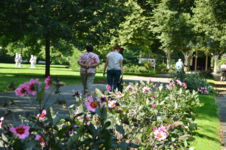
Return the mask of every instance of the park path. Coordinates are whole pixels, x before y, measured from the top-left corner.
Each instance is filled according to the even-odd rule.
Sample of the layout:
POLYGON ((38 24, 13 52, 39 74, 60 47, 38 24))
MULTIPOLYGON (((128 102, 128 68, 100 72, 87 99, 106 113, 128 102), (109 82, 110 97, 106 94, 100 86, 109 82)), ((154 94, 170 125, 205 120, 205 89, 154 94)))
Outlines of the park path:
POLYGON ((220 134, 221 136, 222 150, 226 150, 226 91, 221 91, 223 92, 220 92, 219 96, 216 97, 216 101, 218 105, 219 116, 220 118, 221 129, 220 134))
MULTIPOLYGON (((18 118, 18 115, 22 114, 23 116, 27 116, 34 112, 38 110, 36 101, 32 100, 28 97, 20 97, 16 96, 14 91, 9 91, 11 92, 0 92, 0 116, 7 116, 5 121, 16 122, 17 122, 18 118)), ((71 106, 70 105, 75 103, 75 99, 73 96, 73 90, 76 91, 82 91, 82 85, 80 84, 76 84, 72 85, 67 85, 60 88, 60 94, 54 94, 54 89, 52 88, 48 89, 45 97, 49 99, 46 105, 48 108, 48 106, 52 106, 56 111, 62 111, 60 112, 66 111, 67 106, 71 106)), ((124 79, 125 82, 144 81, 149 81, 153 82, 166 83, 170 81, 170 78, 145 77, 133 76, 135 77, 129 77, 125 76, 124 79)), ((101 90, 105 90, 106 83, 102 84, 94 84, 92 87, 92 91, 94 91, 96 87, 97 88, 101 90)))

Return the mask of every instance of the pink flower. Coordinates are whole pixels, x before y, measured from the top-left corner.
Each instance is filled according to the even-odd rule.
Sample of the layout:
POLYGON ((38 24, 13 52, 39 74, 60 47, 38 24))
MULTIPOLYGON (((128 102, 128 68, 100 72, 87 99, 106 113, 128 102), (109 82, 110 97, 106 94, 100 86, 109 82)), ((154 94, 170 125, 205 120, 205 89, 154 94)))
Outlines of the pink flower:
POLYGON ((45 89, 51 88, 50 87, 51 79, 49 75, 45 80, 45 89))
POLYGON ((1 117, 0 120, 0 130, 2 128, 2 124, 4 119, 4 117, 1 117))
POLYGON ((43 146, 47 145, 47 144, 44 139, 44 138, 39 135, 36 135, 35 140, 40 142, 40 145, 43 146))
POLYGON ((32 79, 28 82, 27 87, 26 89, 28 94, 35 95, 37 94, 37 92, 35 88, 35 86, 40 86, 41 85, 41 81, 40 83, 39 79, 32 79))
POLYGON ((143 87, 142 91, 143 91, 144 94, 147 94, 151 92, 151 91, 149 87, 143 87))
POLYGON ((111 87, 108 83, 106 86, 106 90, 109 91, 111 90, 111 87))
POLYGON ((133 91, 133 87, 130 85, 128 85, 125 90, 127 92, 132 92, 133 91))
POLYGON ((45 109, 41 111, 43 112, 41 114, 37 114, 38 119, 41 121, 45 119, 46 115, 46 110, 45 109))
POLYGON ((124 95, 119 91, 115 94, 116 98, 122 98, 124 95))
POLYGON ((177 85, 182 86, 182 82, 180 80, 176 80, 177 85))
POLYGON ((169 134, 167 129, 165 128, 167 127, 162 126, 154 130, 154 134, 155 138, 159 141, 165 140, 168 136, 169 134))
POLYGON ((116 100, 111 100, 113 101, 108 101, 108 106, 109 108, 113 108, 117 106, 118 106, 118 104, 116 100))
POLYGON ((170 82, 169 84, 169 88, 173 88, 175 85, 175 83, 174 82, 170 82))
POLYGON ((152 108, 155 108, 156 106, 156 104, 152 104, 152 108))
POLYGON ((187 85, 184 81, 182 84, 182 87, 186 89, 187 87, 187 85))
POLYGON ((19 86, 15 91, 16 95, 22 97, 26 95, 27 93, 28 95, 27 89, 28 83, 22 83, 24 84, 20 84, 19 86))
POLYGON ((93 97, 88 97, 88 101, 86 102, 85 103, 86 108, 90 111, 93 112, 95 112, 98 106, 98 103, 95 101, 94 101, 93 97))
POLYGON ((30 127, 28 126, 26 126, 22 124, 23 125, 19 125, 21 126, 15 128, 11 127, 10 130, 13 134, 21 139, 24 139, 29 136, 30 133, 29 132, 30 127))

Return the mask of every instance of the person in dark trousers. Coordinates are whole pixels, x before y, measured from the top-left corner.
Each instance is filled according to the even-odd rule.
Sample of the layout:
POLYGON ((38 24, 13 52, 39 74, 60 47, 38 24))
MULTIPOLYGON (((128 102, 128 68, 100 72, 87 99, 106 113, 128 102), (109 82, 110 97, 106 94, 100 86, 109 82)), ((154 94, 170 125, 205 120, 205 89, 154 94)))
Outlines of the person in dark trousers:
POLYGON ((107 69, 107 84, 111 86, 111 91, 115 91, 113 90, 117 89, 119 90, 118 84, 120 79, 120 77, 123 73, 123 57, 121 53, 120 55, 120 51, 123 49, 119 46, 117 45, 113 47, 113 51, 107 54, 107 58, 106 61, 104 68, 104 74, 103 72, 104 76, 107 69))

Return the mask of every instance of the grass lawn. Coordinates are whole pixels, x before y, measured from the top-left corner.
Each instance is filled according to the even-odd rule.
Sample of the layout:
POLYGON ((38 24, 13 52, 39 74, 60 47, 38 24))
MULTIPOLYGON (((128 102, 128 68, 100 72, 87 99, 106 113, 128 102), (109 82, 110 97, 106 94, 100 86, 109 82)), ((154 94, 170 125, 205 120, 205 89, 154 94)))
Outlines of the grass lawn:
POLYGON ((198 109, 196 121, 198 125, 197 135, 195 135, 195 141, 190 145, 196 149, 194 150, 220 150, 221 148, 220 141, 220 137, 219 133, 220 129, 220 121, 219 121, 217 105, 215 102, 215 96, 211 95, 200 95, 200 100, 204 105, 198 109))
MULTIPOLYGON (((14 64, 0 63, 0 91, 8 91, 7 85, 12 82, 14 83, 15 87, 24 82, 28 81, 32 78, 39 78, 44 81, 45 67, 44 65, 36 65, 36 68, 30 68, 30 64, 22 64, 24 65, 20 68, 15 67, 15 65, 14 64)), ((51 65, 51 77, 53 78, 58 77, 59 79, 67 84, 81 83, 79 71, 73 71, 69 68, 68 68, 63 65, 51 65)), ((97 73, 96 76, 95 82, 102 82, 107 81, 104 79, 106 78, 102 76, 102 73, 97 73)))

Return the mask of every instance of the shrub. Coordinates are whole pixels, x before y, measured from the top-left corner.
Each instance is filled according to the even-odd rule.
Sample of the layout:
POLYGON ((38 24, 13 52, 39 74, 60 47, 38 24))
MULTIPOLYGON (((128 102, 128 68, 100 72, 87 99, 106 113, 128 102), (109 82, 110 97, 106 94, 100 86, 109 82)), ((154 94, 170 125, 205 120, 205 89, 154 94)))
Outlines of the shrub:
POLYGON ((196 128, 196 124, 194 122, 194 113, 195 108, 199 106, 199 102, 197 93, 195 92, 190 93, 183 84, 170 84, 165 87, 161 84, 158 88, 153 84, 147 84, 141 83, 140 85, 136 84, 132 84, 128 85, 122 98, 120 98, 120 105, 124 111, 120 114, 121 121, 125 130, 126 134, 132 142, 138 145, 142 149, 183 149, 188 147, 188 141, 192 139, 192 135, 196 128))
POLYGON ((79 57, 82 53, 80 50, 76 49, 74 49, 73 54, 70 58, 69 60, 70 66, 71 69, 75 71, 78 71, 79 70, 79 66, 77 62, 79 58, 79 57))
POLYGON ((4 124, 4 118, 0 119, 0 124, 3 128, 0 140, 3 141, 5 148, 14 149, 24 149, 28 148, 33 149, 76 149, 80 150, 91 149, 137 149, 154 149, 158 150, 167 149, 185 149, 189 147, 188 141, 192 139, 192 136, 196 128, 194 112, 199 103, 197 92, 194 91, 191 93, 182 82, 178 81, 165 86, 162 85, 158 86, 152 83, 129 84, 123 93, 117 91, 113 92, 109 92, 109 86, 107 86, 107 91, 102 92, 96 89, 96 97, 91 97, 82 98, 81 93, 76 91, 74 93, 76 104, 70 106, 67 113, 55 113, 52 108, 45 108, 42 104, 42 96, 45 88, 49 88, 50 78, 45 79, 46 85, 42 86, 38 79, 34 79, 27 83, 21 84, 16 91, 18 95, 23 96, 29 94, 37 96, 36 100, 40 102, 40 108, 39 112, 34 112, 37 114, 28 118, 20 118, 24 121, 20 126, 8 125, 4 124))
POLYGON ((193 90, 197 91, 202 94, 205 94, 214 93, 214 90, 213 89, 206 80, 206 79, 197 74, 186 74, 185 76, 185 80, 184 80, 187 84, 187 88, 192 91, 193 90))

